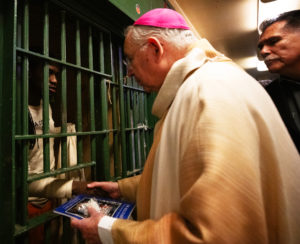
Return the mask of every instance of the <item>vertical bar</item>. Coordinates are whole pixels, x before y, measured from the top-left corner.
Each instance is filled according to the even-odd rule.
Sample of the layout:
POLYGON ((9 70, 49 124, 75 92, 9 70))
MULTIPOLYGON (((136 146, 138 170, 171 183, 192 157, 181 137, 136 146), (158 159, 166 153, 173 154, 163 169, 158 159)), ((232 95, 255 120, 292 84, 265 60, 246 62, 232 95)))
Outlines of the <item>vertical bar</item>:
MULTIPOLYGON (((135 168, 140 168, 141 166, 140 160, 139 143, 139 130, 135 130, 134 133, 134 139, 135 157, 135 161, 136 163, 135 168)), ((133 124, 134 128, 137 128, 138 122, 138 112, 137 97, 138 95, 136 91, 134 92, 133 101, 133 124)))
POLYGON ((70 222, 69 218, 63 218, 63 234, 62 238, 61 243, 69 243, 71 242, 70 238, 72 234, 76 234, 76 232, 71 233, 71 229, 70 222))
MULTIPOLYGON (((61 133, 66 133, 67 131, 67 90, 66 86, 67 80, 66 69, 65 65, 62 65, 61 72, 61 133)), ((66 37, 65 16, 65 11, 61 11, 61 58, 63 63, 67 62, 66 61, 66 37)), ((65 137, 61 138, 61 167, 66 169, 67 165, 67 139, 68 138, 65 137)))
MULTIPOLYGON (((82 102, 81 97, 82 99, 81 88, 81 71, 77 69, 76 76, 76 100, 77 104, 76 117, 77 130, 78 132, 82 132, 82 102)), ((81 67, 81 62, 80 35, 80 24, 78 20, 76 20, 76 64, 81 67)), ((80 137, 77 137, 77 154, 78 162, 82 163, 83 159, 83 153, 82 155, 83 149, 83 143, 81 135, 80 137)))
POLYGON ((120 46, 118 49, 119 69, 119 76, 120 74, 119 83, 119 93, 120 99, 119 97, 120 117, 120 127, 121 145, 121 149, 122 167, 122 177, 126 177, 127 175, 127 168, 126 149, 126 142, 125 123, 124 103, 124 98, 123 79, 123 62, 122 49, 120 46))
POLYGON ((133 106, 132 99, 132 91, 129 89, 127 89, 127 126, 130 130, 129 129, 127 133, 128 147, 128 151, 127 149, 128 155, 128 165, 127 163, 128 170, 132 171, 134 168, 135 160, 134 153, 134 149, 133 144, 134 146, 133 139, 133 119, 132 104, 133 106))
MULTIPOLYGON (((120 175, 120 166, 119 147, 119 139, 118 141, 119 131, 118 124, 117 119, 118 121, 117 114, 117 106, 116 93, 116 89, 115 85, 112 85, 112 126, 114 131, 113 132, 113 144, 114 162, 113 160, 114 166, 114 176, 116 177, 120 175)), ((111 63, 112 77, 112 81, 116 81, 117 80, 116 78, 114 66, 114 56, 113 47, 112 43, 110 43, 111 55, 111 63)))
MULTIPOLYGON (((49 134, 49 63, 45 61, 44 65, 43 76, 43 134, 49 134)), ((44 17, 43 36, 44 40, 43 41, 43 55, 48 57, 49 55, 49 5, 48 1, 45 1, 44 8, 44 17)), ((44 172, 50 172, 50 149, 49 138, 44 138, 43 141, 43 146, 44 172)), ((46 235, 48 231, 46 229, 45 234, 46 235)))
POLYGON ((149 125, 148 112, 147 95, 148 94, 143 94, 144 98, 144 103, 145 119, 145 124, 147 127, 147 131, 145 133, 146 152, 146 154, 147 156, 150 150, 150 147, 152 143, 152 141, 150 139, 150 132, 149 125))
MULTIPOLYGON (((94 75, 92 74, 90 74, 89 79, 89 90, 90 114, 90 129, 91 131, 95 131, 95 119, 94 96, 94 75)), ((89 69, 93 69, 93 49, 92 34, 92 30, 91 26, 89 26, 88 35, 88 51, 89 65, 89 69)), ((96 145, 95 136, 92 136, 91 134, 91 159, 92 161, 96 161, 96 145)))
MULTIPOLYGON (((14 139, 11 145, 0 131, 1 137, 5 143, 9 145, 9 147, 13 146, 16 152, 16 156, 10 155, 11 161, 11 170, 4 171, 5 176, 0 176, 4 184, 1 185, 9 188, 2 190, 0 188, 0 192, 6 196, 4 201, 8 201, 10 207, 3 208, 1 205, 0 209, 5 209, 5 215, 9 215, 14 221, 18 222, 26 216, 24 204, 26 204, 27 174, 21 170, 19 175, 16 175, 16 169, 19 168, 23 169, 27 165, 27 161, 23 154, 26 143, 14 139), (18 178, 22 183, 20 188, 20 184, 16 184, 18 178), (15 213, 18 208, 21 213, 15 214, 15 213), (16 194, 16 188, 21 190, 16 194), (10 181, 13 184, 11 189, 10 186, 10 181), (20 219, 14 219, 17 215, 20 219), (8 190, 10 194, 6 194, 8 190), (18 195, 19 199, 15 199, 18 195), (11 216, 11 208, 13 213, 11 216)), ((13 85, 13 93, 5 91, 9 96, 11 101, 15 102, 12 112, 13 116, 11 123, 16 128, 12 130, 12 134, 23 134, 23 115, 24 111, 23 106, 23 74, 24 60, 22 56, 16 56, 16 81, 13 85)), ((17 20, 17 27, 16 32, 17 42, 17 46, 23 47, 23 38, 24 8, 25 2, 20 6, 17 13, 22 19, 17 20)), ((2 69, 3 68, 0 57, 0 74, 4 74, 3 70, 9 75, 9 71, 2 69)), ((1 29, 6 36, 8 31, 5 29, 5 25, 0 28, 0 36, 2 36, 1 29)), ((13 138, 15 137, 6 131, 11 131, 3 128, 8 136, 13 138)), ((2 86, 0 89, 0 99, 5 96, 2 92, 2 86)), ((1 152, 1 140, 0 143, 0 152, 1 156, 6 157, 6 155, 1 152)), ((1 115, 0 111, 0 117, 6 118, 7 114, 1 115)), ((5 49, 0 51, 5 57, 5 49)), ((13 22, 14 18, 10 18, 8 22, 13 22)), ((8 226, 5 228, 1 228, 5 233, 8 226)), ((3 159, 1 159, 2 165, 5 164, 3 159)), ((4 84, 2 82, 0 77, 0 84, 4 84)), ((0 9, 3 7, 0 2, 0 9)), ((1 120, 0 122, 0 126, 2 130, 1 120)), ((9 63, 6 60, 5 63, 9 63)))
POLYGON ((145 123, 144 124, 145 119, 144 114, 144 103, 143 94, 141 91, 139 94, 139 115, 140 119, 139 120, 141 125, 143 125, 143 126, 140 131, 140 146, 141 164, 141 168, 144 165, 145 161, 145 156, 146 158, 145 151, 145 131, 144 127, 145 123))
POLYGON ((0 48, 0 82, 1 86, 0 93, 0 102, 1 106, 0 113, 0 132, 1 136, 0 143, 0 179, 1 177, 0 191, 2 195, 0 203, 0 211, 2 218, 0 225, 0 237, 1 243, 13 243, 13 236, 15 224, 15 196, 16 198, 15 190, 16 180, 15 176, 16 172, 15 147, 15 133, 16 113, 15 109, 16 89, 16 55, 15 51, 16 43, 16 29, 17 3, 16 1, 2 0, 0 3, 0 11, 1 15, 0 28, 1 43, 0 48))
MULTIPOLYGON (((148 116, 148 126, 151 128, 148 133, 149 135, 149 145, 151 148, 151 146, 153 142, 153 129, 157 120, 157 118, 149 114, 151 110, 151 107, 155 98, 155 94, 151 93, 152 94, 147 94, 146 97, 148 116)), ((150 151, 150 147, 149 150, 147 151, 150 151)))
MULTIPOLYGON (((109 154, 109 134, 105 133, 103 136, 101 148, 102 148, 102 162, 101 173, 98 169, 96 173, 100 175, 103 180, 108 180, 110 175, 109 154)), ((101 117, 102 130, 108 130, 108 121, 107 100, 107 87, 105 79, 103 79, 102 78, 100 90, 101 88, 101 106, 102 110, 101 117)))
MULTIPOLYGON (((113 135, 113 145, 114 159, 113 164, 114 162, 114 172, 115 176, 119 176, 120 174, 119 169, 120 171, 120 166, 119 147, 119 139, 118 141, 119 131, 117 119, 117 110, 116 92, 116 88, 113 84, 112 86, 112 125, 114 130, 113 135)), ((110 51, 111 57, 110 61, 111 65, 112 81, 117 83, 117 80, 114 67, 114 49, 113 44, 114 43, 110 42, 110 51)))
MULTIPOLYGON (((15 109, 16 115, 16 128, 15 133, 18 134, 22 134, 23 119, 23 109, 22 104, 23 100, 22 97, 23 97, 22 93, 23 89, 22 88, 23 84, 22 79, 22 75, 21 71, 23 71, 23 65, 24 61, 23 56, 19 55, 20 56, 16 56, 16 98, 20 98, 16 100, 16 111, 15 109)), ((24 2, 24 3, 19 5, 18 7, 16 19, 16 47, 20 47, 24 48, 25 45, 23 45, 24 41, 23 39, 24 11, 24 7, 26 3, 26 0, 24 2)), ((1 71, 0 71, 1 74, 3 72, 1 71)))
MULTIPOLYGON (((109 163, 109 137, 108 133, 106 133, 101 136, 102 140, 100 144, 101 146, 101 162, 97 162, 96 168, 97 172, 97 177, 98 179, 107 180, 109 179, 110 172, 109 163)), ((101 118, 102 130, 108 130, 108 114, 107 97, 106 93, 107 91, 106 80, 103 78, 101 78, 100 92, 101 96, 101 118)), ((103 33, 100 33, 99 54, 100 58, 100 72, 104 72, 105 70, 104 49, 104 42, 103 33)))
MULTIPOLYGON (((49 90, 48 86, 49 78, 49 65, 47 61, 44 63, 43 74, 43 134, 48 134, 49 132, 49 90)), ((43 53, 45 56, 49 56, 49 23, 48 2, 46 1, 45 0, 44 11, 43 35, 43 53)), ((43 150, 44 168, 44 172, 49 172, 50 170, 50 161, 49 142, 49 138, 44 138, 43 141, 43 150)))
POLYGON ((119 119, 117 115, 117 105, 116 92, 116 88, 114 85, 112 88, 112 109, 113 129, 117 131, 114 131, 113 134, 113 141, 114 159, 114 171, 115 177, 121 175, 121 165, 119 153, 119 136, 118 119, 119 119))
POLYGON ((42 225, 44 225, 44 239, 43 243, 46 244, 50 244, 51 242, 51 224, 50 222, 46 222, 42 225))
MULTIPOLYGON (((22 151, 22 172, 21 170, 22 178, 22 188, 21 207, 22 211, 20 212, 21 216, 20 220, 22 224, 25 224, 27 220, 27 208, 28 186, 27 182, 28 172, 28 141, 21 141, 22 151)), ((27 56, 24 56, 22 66, 22 81, 23 79, 22 88, 22 123, 22 134, 24 135, 28 134, 28 76, 29 64, 27 56)), ((27 0, 24 4, 23 15, 23 48, 28 51, 29 48, 29 5, 27 0)))

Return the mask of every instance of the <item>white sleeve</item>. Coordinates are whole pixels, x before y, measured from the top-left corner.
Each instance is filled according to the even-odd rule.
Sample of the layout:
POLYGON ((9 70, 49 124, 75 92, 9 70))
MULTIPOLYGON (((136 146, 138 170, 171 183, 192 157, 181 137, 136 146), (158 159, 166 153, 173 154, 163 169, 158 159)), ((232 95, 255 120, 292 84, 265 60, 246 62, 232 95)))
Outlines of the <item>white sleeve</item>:
POLYGON ((102 217, 98 224, 98 234, 102 243, 105 244, 114 244, 111 231, 113 223, 115 222, 116 218, 111 217, 107 216, 103 216, 105 217, 102 217))
POLYGON ((39 197, 52 198, 70 198, 72 195, 72 188, 73 180, 60 179, 52 177, 48 177, 37 181, 31 182, 29 185, 29 196, 39 197))

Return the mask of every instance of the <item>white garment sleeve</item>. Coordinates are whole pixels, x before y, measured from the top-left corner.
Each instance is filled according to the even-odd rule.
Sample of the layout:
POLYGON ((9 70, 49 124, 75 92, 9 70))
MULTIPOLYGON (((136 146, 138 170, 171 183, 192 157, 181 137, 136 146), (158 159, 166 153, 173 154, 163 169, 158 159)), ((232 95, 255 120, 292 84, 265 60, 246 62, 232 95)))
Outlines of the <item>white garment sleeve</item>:
POLYGON ((31 182, 29 185, 29 196, 39 197, 52 198, 70 198, 72 195, 72 186, 73 180, 58 179, 53 177, 49 177, 37 181, 31 182))
POLYGON ((107 216, 103 216, 105 217, 102 217, 98 224, 98 234, 102 243, 105 244, 114 244, 111 231, 113 223, 116 221, 116 218, 111 217, 107 216))

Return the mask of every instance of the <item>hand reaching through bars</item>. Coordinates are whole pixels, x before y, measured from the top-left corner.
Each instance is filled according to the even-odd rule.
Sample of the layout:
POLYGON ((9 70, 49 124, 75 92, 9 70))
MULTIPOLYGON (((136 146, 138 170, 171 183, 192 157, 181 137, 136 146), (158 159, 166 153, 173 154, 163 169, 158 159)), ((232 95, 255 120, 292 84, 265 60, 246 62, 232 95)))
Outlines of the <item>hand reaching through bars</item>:
POLYGON ((119 189, 118 183, 116 182, 92 182, 88 184, 87 183, 87 187, 91 190, 96 190, 106 193, 104 194, 108 194, 108 196, 114 199, 120 198, 121 197, 121 193, 119 189))
POLYGON ((95 188, 88 187, 88 182, 77 181, 73 181, 72 186, 72 195, 76 195, 83 194, 92 195, 102 197, 108 197, 111 195, 104 189, 99 188, 101 187, 93 187, 95 188))

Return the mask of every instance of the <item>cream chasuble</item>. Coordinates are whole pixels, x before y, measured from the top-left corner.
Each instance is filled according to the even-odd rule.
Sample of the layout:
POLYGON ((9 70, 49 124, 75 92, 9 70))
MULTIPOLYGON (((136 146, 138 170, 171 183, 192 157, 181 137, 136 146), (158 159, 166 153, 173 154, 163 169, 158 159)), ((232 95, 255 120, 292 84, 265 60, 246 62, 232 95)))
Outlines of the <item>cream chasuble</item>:
POLYGON ((152 109, 153 114, 162 119, 155 128, 154 143, 141 176, 122 180, 119 184, 122 195, 132 200, 136 199, 138 211, 138 221, 116 220, 112 227, 112 236, 115 243, 172 243, 251 244, 300 244, 300 216, 299 212, 300 194, 300 162, 298 153, 273 103, 259 83, 232 62, 215 51, 203 38, 185 58, 178 61, 171 68, 157 96, 152 109))

